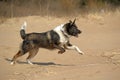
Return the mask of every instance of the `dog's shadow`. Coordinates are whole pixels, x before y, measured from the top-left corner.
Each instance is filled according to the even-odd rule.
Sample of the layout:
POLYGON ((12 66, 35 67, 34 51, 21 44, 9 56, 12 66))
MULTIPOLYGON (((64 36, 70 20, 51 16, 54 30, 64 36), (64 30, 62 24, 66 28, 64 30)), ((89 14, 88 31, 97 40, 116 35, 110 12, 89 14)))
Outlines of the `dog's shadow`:
MULTIPOLYGON (((36 65, 47 66, 74 66, 76 65, 68 64, 57 64, 53 62, 34 62, 32 63, 36 65)), ((23 61, 17 61, 18 64, 29 64, 27 62, 23 61)), ((11 62, 11 59, 7 58, 5 58, 5 60, 11 62)))

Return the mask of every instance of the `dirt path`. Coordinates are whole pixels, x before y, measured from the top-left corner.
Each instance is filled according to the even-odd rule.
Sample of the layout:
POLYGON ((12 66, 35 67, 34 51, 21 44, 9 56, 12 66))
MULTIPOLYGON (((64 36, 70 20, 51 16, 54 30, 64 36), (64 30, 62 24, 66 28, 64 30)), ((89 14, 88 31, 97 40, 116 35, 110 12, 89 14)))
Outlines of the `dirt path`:
POLYGON ((88 16, 84 18, 78 17, 76 23, 83 32, 78 38, 71 37, 71 42, 79 46, 82 51, 84 51, 85 55, 80 55, 75 51, 67 51, 63 54, 57 54, 57 50, 52 51, 44 49, 40 49, 38 54, 32 61, 36 64, 32 66, 26 63, 25 59, 27 56, 27 54, 24 56, 18 59, 18 63, 16 65, 12 66, 10 64, 10 60, 15 53, 16 53, 19 48, 19 43, 20 45, 21 39, 19 34, 19 30, 21 25, 25 20, 28 23, 27 32, 33 32, 33 31, 37 32, 41 32, 46 31, 50 29, 53 29, 54 27, 66 22, 71 18, 58 18, 50 17, 49 19, 46 17, 33 16, 20 18, 9 19, 2 24, 0 24, 0 65, 0 80, 120 80, 120 29, 120 13, 113 13, 115 14, 105 15, 88 15, 88 16))

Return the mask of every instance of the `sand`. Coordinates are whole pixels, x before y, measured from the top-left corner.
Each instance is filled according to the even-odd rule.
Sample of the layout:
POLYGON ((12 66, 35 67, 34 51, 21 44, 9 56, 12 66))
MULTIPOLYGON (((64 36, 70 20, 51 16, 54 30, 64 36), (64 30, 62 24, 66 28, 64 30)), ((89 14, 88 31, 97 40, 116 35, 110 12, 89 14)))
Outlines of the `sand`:
POLYGON ((115 12, 117 13, 103 14, 90 14, 84 17, 78 16, 80 17, 76 17, 77 19, 76 23, 78 26, 81 31, 82 29, 82 34, 80 34, 78 38, 73 37, 70 39, 73 44, 78 46, 85 54, 83 55, 79 55, 76 51, 72 50, 68 50, 63 54, 57 54, 58 50, 52 50, 43 49, 41 48, 38 53, 32 60, 33 64, 35 65, 30 65, 26 63, 26 57, 29 55, 27 54, 22 57, 20 57, 15 65, 10 65, 10 61, 13 56, 14 55, 15 55, 19 48, 19 46, 22 40, 19 34, 20 28, 24 21, 27 21, 28 26, 26 31, 27 33, 32 32, 42 32, 50 30, 61 24, 68 22, 70 19, 73 20, 74 18, 67 18, 69 17, 64 18, 48 17, 34 16, 20 17, 16 18, 8 19, 3 23, 0 24, 0 80, 120 80, 120 12, 115 12))

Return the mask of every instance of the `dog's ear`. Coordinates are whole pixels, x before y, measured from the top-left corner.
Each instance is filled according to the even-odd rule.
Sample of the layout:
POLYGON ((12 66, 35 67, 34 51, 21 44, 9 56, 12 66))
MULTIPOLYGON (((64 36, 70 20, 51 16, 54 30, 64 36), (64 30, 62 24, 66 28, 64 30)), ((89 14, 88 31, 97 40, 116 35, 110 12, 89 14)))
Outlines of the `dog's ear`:
POLYGON ((75 24, 76 18, 75 18, 72 24, 75 24))
POLYGON ((72 22, 73 21, 69 20, 69 23, 72 24, 72 22))

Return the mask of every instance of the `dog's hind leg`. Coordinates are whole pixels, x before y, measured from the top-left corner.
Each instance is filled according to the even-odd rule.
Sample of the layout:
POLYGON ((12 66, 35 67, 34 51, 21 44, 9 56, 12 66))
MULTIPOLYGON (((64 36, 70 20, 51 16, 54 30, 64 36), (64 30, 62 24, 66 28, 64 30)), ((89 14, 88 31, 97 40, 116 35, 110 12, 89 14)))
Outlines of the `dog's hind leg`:
POLYGON ((29 60, 31 59, 38 53, 39 49, 40 48, 33 48, 33 49, 29 51, 29 55, 26 60, 27 60, 28 63, 32 65, 34 64, 29 60))
POLYGON ((23 52, 19 50, 17 53, 12 59, 11 65, 15 64, 16 59, 21 56, 25 54, 23 52))
POLYGON ((16 59, 21 56, 25 54, 30 50, 30 46, 27 41, 23 41, 23 42, 20 47, 20 49, 17 53, 12 59, 12 60, 11 64, 15 64, 16 59))

